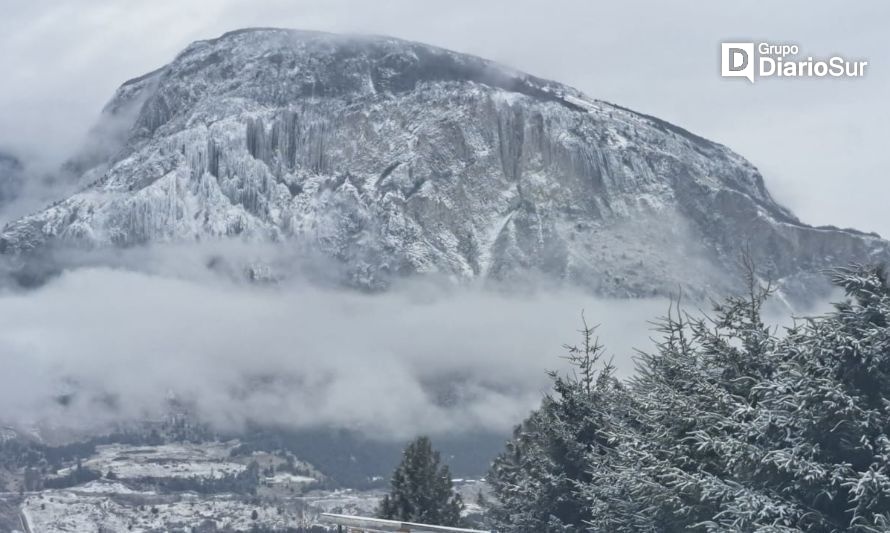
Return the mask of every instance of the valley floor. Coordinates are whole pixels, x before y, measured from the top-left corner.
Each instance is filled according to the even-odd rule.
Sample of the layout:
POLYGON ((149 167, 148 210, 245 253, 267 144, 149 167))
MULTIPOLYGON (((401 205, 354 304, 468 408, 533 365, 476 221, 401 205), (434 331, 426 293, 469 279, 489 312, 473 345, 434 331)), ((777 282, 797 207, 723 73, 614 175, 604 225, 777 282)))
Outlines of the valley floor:
MULTIPOLYGON (((194 444, 166 444, 151 446, 116 444, 97 446, 94 454, 61 469, 40 482, 45 486, 37 490, 0 493, 0 530, 28 533, 98 532, 313 531, 322 531, 318 515, 325 512, 372 516, 384 489, 358 490, 325 487, 325 477, 310 465, 280 454, 258 452, 242 455, 233 452, 239 443, 231 441, 194 444), (100 478, 63 487, 48 488, 79 471, 100 473, 100 478), (241 483, 252 473, 256 473, 253 485, 241 483)), ((472 480, 454 480, 468 502, 473 502, 483 483, 472 480)), ((472 503, 468 508, 470 512, 479 512, 472 503)))

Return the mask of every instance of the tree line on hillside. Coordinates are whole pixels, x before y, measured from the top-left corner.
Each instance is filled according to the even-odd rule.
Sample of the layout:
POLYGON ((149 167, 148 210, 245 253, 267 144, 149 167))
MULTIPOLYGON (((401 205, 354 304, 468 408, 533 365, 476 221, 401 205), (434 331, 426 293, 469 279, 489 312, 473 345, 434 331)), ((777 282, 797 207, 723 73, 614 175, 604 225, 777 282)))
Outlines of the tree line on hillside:
MULTIPOLYGON (((738 531, 781 532, 890 532, 890 289, 885 271, 877 266, 835 270, 831 279, 848 296, 827 315, 799 320, 781 333, 764 322, 761 311, 773 288, 760 284, 749 267, 748 294, 716 304, 712 316, 694 316, 675 308, 655 324, 660 337, 651 351, 638 354, 638 371, 631 379, 618 379, 592 329, 584 324, 580 346, 568 346, 567 358, 575 370, 568 375, 551 373, 553 388, 540 407, 518 426, 503 452, 494 462, 487 478, 494 494, 487 503, 486 518, 496 531, 520 533, 738 531)), ((425 439, 409 446, 393 478, 391 492, 379 507, 380 517, 457 526, 462 502, 454 495, 448 473, 425 439)))

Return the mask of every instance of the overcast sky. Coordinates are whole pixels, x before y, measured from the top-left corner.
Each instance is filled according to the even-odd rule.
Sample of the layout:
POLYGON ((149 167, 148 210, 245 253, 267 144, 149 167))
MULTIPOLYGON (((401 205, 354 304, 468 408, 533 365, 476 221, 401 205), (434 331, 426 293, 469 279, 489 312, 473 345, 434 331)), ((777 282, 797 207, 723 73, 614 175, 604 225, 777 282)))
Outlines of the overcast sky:
POLYGON ((737 150, 761 169, 773 194, 808 223, 849 226, 890 236, 890 219, 886 206, 890 191, 885 169, 890 168, 888 82, 890 39, 885 31, 890 20, 890 4, 883 2, 747 2, 521 1, 169 0, 136 1, 88 0, 63 2, 38 0, 0 0, 0 148, 11 150, 33 164, 51 165, 71 152, 119 83, 161 66, 192 41, 246 26, 273 26, 334 31, 386 34, 425 42, 497 60, 534 74, 567 83, 591 95, 667 120, 737 150), (838 81, 767 80, 753 85, 742 79, 724 80, 719 77, 719 42, 728 40, 764 40, 799 43, 804 53, 820 56, 836 53, 870 61, 865 79, 838 81))

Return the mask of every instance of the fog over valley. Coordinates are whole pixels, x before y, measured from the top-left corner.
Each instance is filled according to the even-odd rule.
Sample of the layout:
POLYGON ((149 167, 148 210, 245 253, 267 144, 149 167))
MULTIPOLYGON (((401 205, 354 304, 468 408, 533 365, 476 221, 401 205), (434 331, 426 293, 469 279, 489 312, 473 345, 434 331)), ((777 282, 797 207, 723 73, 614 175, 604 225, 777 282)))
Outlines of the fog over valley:
POLYGON ((632 370, 632 348, 648 346, 649 319, 668 311, 668 300, 603 300, 567 288, 554 290, 526 289, 517 295, 495 288, 463 288, 442 282, 406 280, 384 293, 373 294, 319 287, 300 280, 257 286, 218 275, 198 280, 199 260, 208 257, 162 246, 151 253, 158 261, 148 270, 86 266, 67 271, 38 289, 9 291, 0 296, 0 340, 5 362, 0 395, 3 421, 76 431, 106 429, 108 424, 163 416, 174 398, 219 430, 236 430, 251 422, 290 427, 328 426, 358 429, 375 438, 391 441, 422 432, 439 433, 484 429, 505 433, 537 403, 548 382, 545 369, 564 369, 562 344, 576 342, 582 310, 590 324, 603 323, 599 331, 623 374, 632 370))

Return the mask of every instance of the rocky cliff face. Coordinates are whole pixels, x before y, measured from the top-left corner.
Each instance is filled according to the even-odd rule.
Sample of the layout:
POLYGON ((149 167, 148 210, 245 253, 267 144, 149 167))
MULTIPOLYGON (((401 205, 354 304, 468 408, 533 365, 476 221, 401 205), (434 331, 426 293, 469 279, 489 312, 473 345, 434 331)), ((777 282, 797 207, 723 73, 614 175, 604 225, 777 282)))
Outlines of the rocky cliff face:
POLYGON ((104 247, 225 238, 307 244, 342 263, 351 284, 380 287, 394 276, 437 272, 460 280, 541 277, 576 283, 602 294, 637 297, 677 291, 678 286, 702 297, 735 287, 738 252, 747 248, 766 276, 783 282, 787 296, 797 300, 822 289, 820 269, 853 261, 865 262, 890 259, 889 244, 873 234, 804 225, 771 198, 757 169, 732 151, 665 122, 588 97, 575 90, 474 57, 392 38, 337 35, 276 29, 251 29, 192 44, 169 65, 121 86, 102 116, 126 135, 80 163, 88 184, 80 193, 4 228, 0 246, 5 255, 19 257, 51 246, 104 247))

